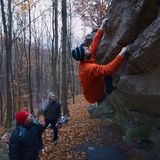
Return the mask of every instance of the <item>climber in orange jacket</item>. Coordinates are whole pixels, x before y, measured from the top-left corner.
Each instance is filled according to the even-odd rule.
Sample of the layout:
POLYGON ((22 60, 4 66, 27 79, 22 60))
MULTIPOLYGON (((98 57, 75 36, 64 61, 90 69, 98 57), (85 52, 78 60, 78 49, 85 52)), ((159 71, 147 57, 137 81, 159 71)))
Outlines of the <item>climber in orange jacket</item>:
POLYGON ((105 65, 96 64, 95 57, 97 48, 100 42, 104 32, 105 27, 107 23, 108 19, 105 19, 102 23, 100 27, 97 31, 91 44, 89 48, 81 45, 82 46, 76 47, 76 48, 72 50, 72 56, 76 61, 80 61, 79 66, 79 79, 82 87, 83 93, 87 101, 91 103, 100 102, 104 99, 105 95, 105 86, 104 77, 108 75, 111 77, 112 74, 118 69, 124 58, 124 56, 127 50, 127 47, 123 47, 120 53, 116 56, 114 60, 109 63, 105 65))

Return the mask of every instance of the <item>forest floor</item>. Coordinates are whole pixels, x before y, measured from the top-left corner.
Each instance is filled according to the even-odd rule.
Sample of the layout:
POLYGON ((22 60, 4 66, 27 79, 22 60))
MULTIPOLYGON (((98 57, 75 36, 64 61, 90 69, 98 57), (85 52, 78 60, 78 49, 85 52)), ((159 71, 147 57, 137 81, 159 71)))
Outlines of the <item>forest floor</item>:
POLYGON ((88 149, 92 149, 94 147, 100 147, 113 146, 117 147, 121 150, 123 155, 126 160, 154 160, 154 158, 151 158, 141 152, 139 153, 134 150, 136 149, 132 147, 127 145, 122 139, 123 135, 123 131, 120 126, 117 125, 107 120, 99 119, 91 119, 87 110, 87 106, 88 104, 84 98, 83 96, 77 96, 76 99, 76 103, 74 104, 73 105, 71 101, 69 101, 69 110, 70 114, 69 121, 60 129, 59 130, 59 138, 57 146, 53 144, 53 133, 51 129, 47 129, 44 133, 43 135, 43 139, 45 147, 45 151, 41 153, 41 160, 85 160, 89 159, 88 156, 87 151, 88 149))

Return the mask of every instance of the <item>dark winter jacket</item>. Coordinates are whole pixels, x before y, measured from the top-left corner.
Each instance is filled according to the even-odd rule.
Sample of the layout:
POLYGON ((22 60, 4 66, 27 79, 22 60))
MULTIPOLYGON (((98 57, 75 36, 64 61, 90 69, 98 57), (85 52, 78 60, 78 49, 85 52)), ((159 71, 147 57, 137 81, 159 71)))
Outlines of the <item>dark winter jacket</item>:
POLYGON ((38 153, 43 146, 42 139, 41 140, 42 133, 44 129, 43 125, 39 124, 38 120, 33 120, 33 122, 28 126, 24 126, 17 124, 17 126, 13 132, 10 139, 9 144, 9 159, 12 160, 38 160, 39 158, 38 153))
POLYGON ((46 119, 51 120, 58 120, 56 119, 60 118, 61 114, 61 105, 56 101, 52 101, 50 100, 47 106, 44 111, 44 115, 46 119))

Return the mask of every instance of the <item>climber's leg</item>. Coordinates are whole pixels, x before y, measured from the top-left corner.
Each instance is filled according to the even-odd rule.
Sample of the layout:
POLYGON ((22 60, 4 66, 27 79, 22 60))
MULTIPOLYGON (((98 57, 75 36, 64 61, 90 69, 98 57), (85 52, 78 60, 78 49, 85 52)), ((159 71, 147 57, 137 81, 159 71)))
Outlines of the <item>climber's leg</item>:
POLYGON ((110 76, 106 76, 104 77, 105 89, 106 93, 111 94, 112 90, 113 90, 113 86, 112 82, 113 80, 112 79, 112 75, 108 75, 110 76))

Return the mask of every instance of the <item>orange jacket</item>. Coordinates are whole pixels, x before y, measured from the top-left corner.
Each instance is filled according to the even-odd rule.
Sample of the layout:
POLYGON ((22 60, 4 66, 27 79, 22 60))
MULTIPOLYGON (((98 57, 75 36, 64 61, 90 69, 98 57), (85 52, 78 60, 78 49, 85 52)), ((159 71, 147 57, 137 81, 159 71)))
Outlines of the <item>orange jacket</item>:
POLYGON ((84 60, 80 62, 79 67, 79 77, 83 92, 84 95, 88 102, 93 103, 94 103, 100 100, 104 95, 104 76, 107 75, 112 75, 119 67, 123 60, 123 56, 117 55, 113 61, 105 65, 102 65, 96 64, 95 59, 96 51, 99 44, 103 35, 103 31, 102 30, 98 30, 94 38, 90 47, 90 48, 92 55, 90 59, 91 60, 84 60))

